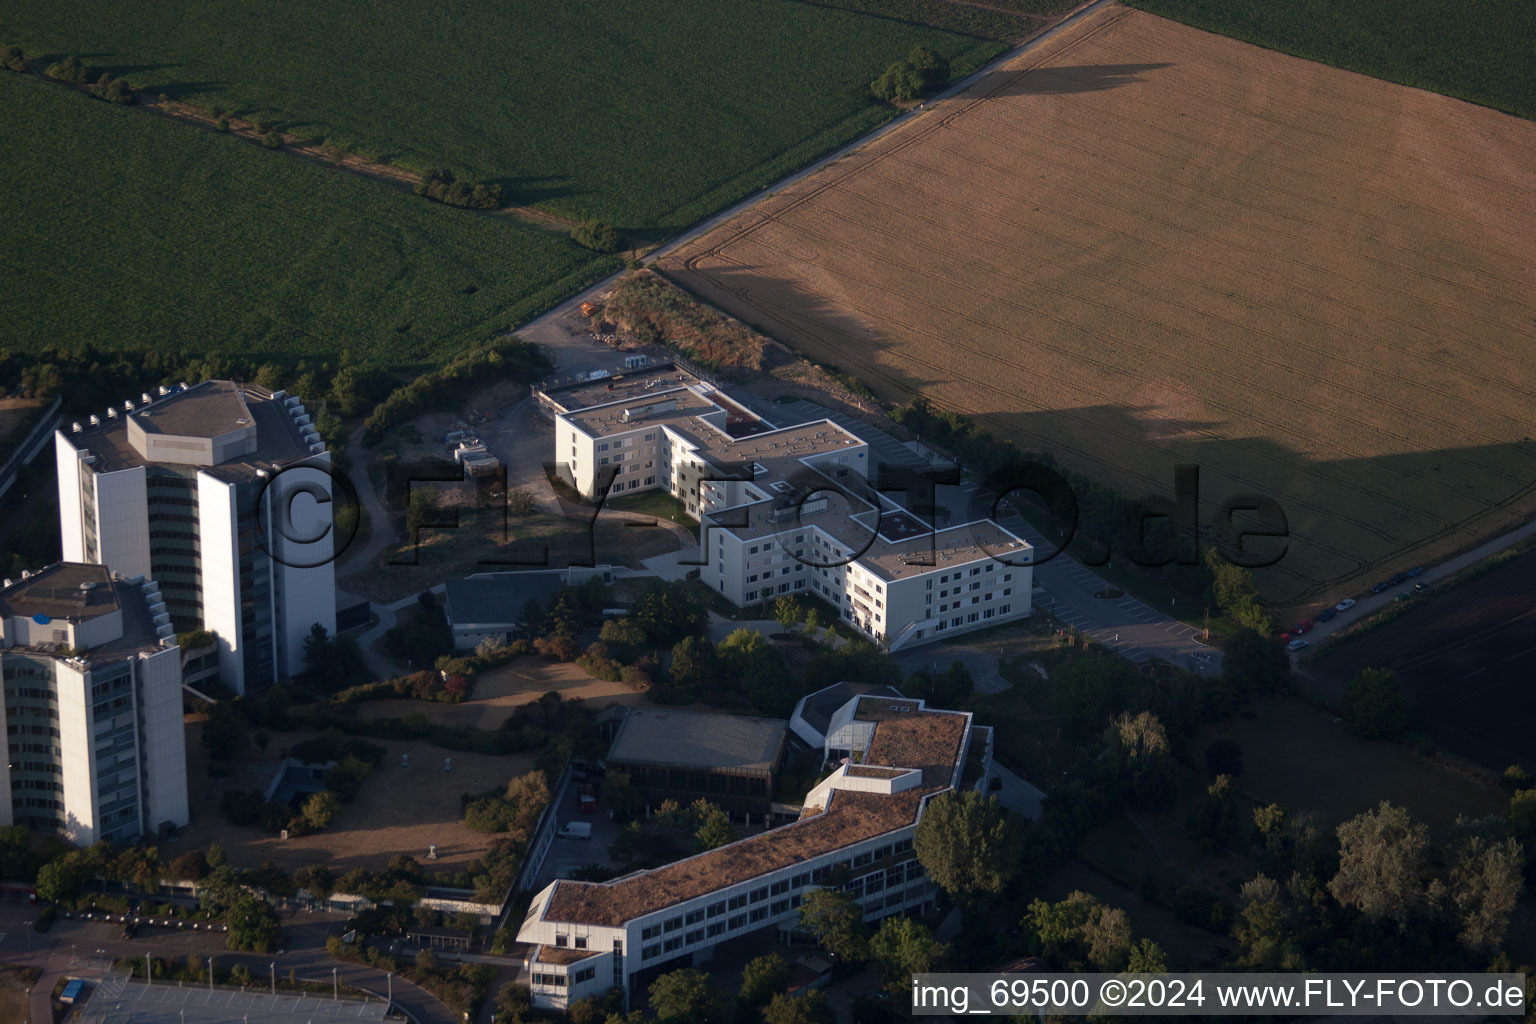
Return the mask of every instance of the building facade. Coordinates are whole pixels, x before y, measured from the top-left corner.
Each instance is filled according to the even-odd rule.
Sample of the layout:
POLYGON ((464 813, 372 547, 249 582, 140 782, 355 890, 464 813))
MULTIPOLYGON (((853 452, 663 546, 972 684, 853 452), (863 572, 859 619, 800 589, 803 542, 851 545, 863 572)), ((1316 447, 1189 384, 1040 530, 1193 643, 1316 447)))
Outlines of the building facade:
POLYGON ((158 398, 146 395, 55 434, 63 554, 67 560, 99 563, 124 576, 144 576, 158 583, 177 631, 204 629, 216 634, 220 680, 239 694, 303 670, 303 640, 315 623, 335 632, 331 458, 298 397, 226 381, 208 381, 193 387, 162 388, 158 398))
POLYGON ((167 609, 154 583, 113 574, 99 564, 59 563, 24 578, 0 581, 0 670, 4 687, 3 723, 9 752, 0 793, 0 821, 56 832, 81 845, 103 840, 119 843, 156 835, 189 822, 181 691, 181 658, 167 609))
POLYGON ((993 520, 980 520, 938 529, 875 488, 871 480, 869 444, 830 419, 777 428, 753 417, 706 381, 670 370, 632 379, 627 376, 539 393, 540 402, 555 418, 555 461, 569 483, 585 498, 655 489, 674 495, 701 525, 700 579, 737 606, 773 601, 783 595, 813 594, 839 610, 840 618, 893 650, 1028 616, 1031 610, 1033 550, 1029 544, 993 520))
POLYGON ((744 716, 639 708, 626 709, 605 760, 607 772, 625 772, 653 810, 669 799, 686 806, 701 798, 711 802, 735 818, 766 823, 771 812, 775 788, 787 748, 787 730, 783 721, 744 716))
POLYGON ((973 726, 970 713, 930 710, 919 700, 864 696, 851 699, 834 717, 840 722, 866 725, 841 737, 855 743, 852 759, 838 762, 807 795, 798 821, 665 866, 601 883, 556 880, 536 895, 518 933, 519 941, 535 945, 529 958, 534 1006, 555 1010, 618 985, 629 999, 639 983, 661 971, 708 962, 716 945, 773 926, 785 937, 799 925, 799 907, 810 890, 832 887, 846 891, 861 905, 867 921, 922 910, 937 894, 913 851, 913 835, 929 800, 943 793, 984 784, 991 768, 991 730, 973 726))

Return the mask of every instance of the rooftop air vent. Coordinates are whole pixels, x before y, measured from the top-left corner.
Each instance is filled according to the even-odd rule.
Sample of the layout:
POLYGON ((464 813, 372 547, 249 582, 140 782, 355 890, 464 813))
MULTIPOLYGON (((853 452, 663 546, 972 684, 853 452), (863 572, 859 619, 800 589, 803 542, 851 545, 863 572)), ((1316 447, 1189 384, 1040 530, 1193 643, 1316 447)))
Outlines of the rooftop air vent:
POLYGON ((135 409, 135 404, 130 400, 125 400, 123 403, 123 411, 130 412, 135 409))
POLYGON ((117 409, 110 407, 106 411, 106 415, 108 419, 115 420, 118 416, 117 409))
POLYGON ((84 581, 79 584, 79 590, 84 591, 90 591, 94 589, 96 585, 94 581, 84 581))
POLYGON ((159 385, 157 391, 160 396, 164 396, 169 393, 169 389, 164 385, 159 385))
POLYGON ((146 405, 150 404, 152 400, 151 396, 146 392, 141 393, 141 404, 146 405))
POLYGON ((73 421, 71 425, 71 429, 73 433, 78 433, 82 432, 82 424, 78 421, 73 421))

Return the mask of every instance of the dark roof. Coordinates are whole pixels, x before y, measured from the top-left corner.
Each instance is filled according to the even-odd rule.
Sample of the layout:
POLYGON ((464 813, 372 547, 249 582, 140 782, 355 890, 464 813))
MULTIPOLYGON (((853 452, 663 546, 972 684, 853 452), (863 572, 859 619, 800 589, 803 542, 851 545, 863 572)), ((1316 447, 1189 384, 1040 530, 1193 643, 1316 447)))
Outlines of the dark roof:
POLYGON ((523 609, 529 599, 534 599, 547 608, 552 598, 566 587, 566 573, 558 571, 535 571, 503 574, 487 577, 447 581, 445 585, 445 613, 452 626, 502 626, 511 628, 520 624, 523 609))
POLYGON ((251 425, 251 412, 239 387, 228 381, 206 381, 189 389, 162 397, 148 406, 129 414, 146 432, 191 437, 215 438, 251 425))
POLYGON ((619 728, 607 757, 609 764, 630 764, 742 769, 770 771, 774 768, 785 740, 786 725, 783 721, 731 715, 633 708, 619 728))
POLYGON ((107 567, 97 564, 60 562, 48 567, 24 579, 14 580, 12 586, 0 591, 0 617, 28 617, 43 615, 51 619, 82 621, 119 609, 118 597, 107 567))
POLYGON ((868 689, 845 682, 839 682, 807 696, 801 711, 801 719, 825 737, 833 714, 854 697, 862 694, 877 697, 902 697, 898 690, 884 685, 868 689))
MULTIPOLYGON (((213 436, 239 427, 230 417, 232 401, 242 406, 256 423, 257 451, 214 466, 175 465, 175 469, 189 473, 202 472, 227 481, 248 480, 259 470, 273 471, 314 456, 286 408, 272 397, 273 393, 255 386, 223 381, 208 381, 194 387, 158 398, 134 414, 140 424, 160 422, 163 408, 173 415, 154 432, 176 433, 170 422, 188 425, 187 434, 196 436, 222 422, 228 426, 213 431, 213 436), (147 420, 139 414, 145 409, 151 412, 147 420)), ((124 414, 65 436, 76 449, 87 450, 96 457, 95 472, 111 472, 146 465, 173 465, 148 462, 128 440, 124 414)))

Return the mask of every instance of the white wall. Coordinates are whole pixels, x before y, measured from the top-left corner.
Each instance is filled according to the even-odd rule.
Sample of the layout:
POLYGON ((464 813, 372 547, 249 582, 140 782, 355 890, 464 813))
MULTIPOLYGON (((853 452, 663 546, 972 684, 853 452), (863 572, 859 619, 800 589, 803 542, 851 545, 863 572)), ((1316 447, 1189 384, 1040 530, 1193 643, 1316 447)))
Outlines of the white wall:
MULTIPOLYGON (((335 634, 335 592, 333 504, 318 501, 299 489, 313 486, 331 495, 330 476, 322 469, 305 466, 287 469, 276 478, 267 496, 270 505, 264 518, 272 560, 273 594, 277 604, 274 610, 274 636, 278 644, 278 670, 289 675, 304 671, 303 641, 316 622, 335 634), (303 543, 310 537, 319 537, 318 541, 303 543)), ((328 452, 309 459, 310 464, 328 465, 331 457, 328 452)))
POLYGON ((100 554, 98 561, 123 576, 151 576, 148 511, 145 469, 141 466, 108 473, 98 473, 95 477, 97 529, 100 554))
POLYGON ((189 824, 188 785, 181 692, 180 648, 169 647, 140 658, 136 666, 139 678, 141 725, 139 736, 139 755, 148 783, 148 804, 143 825, 147 835, 153 835, 161 823, 169 821, 178 826, 189 824))
POLYGON ((202 573, 203 623, 205 628, 216 633, 221 681, 237 693, 245 692, 240 610, 236 504, 234 487, 203 472, 197 475, 200 552, 202 573))
POLYGON ((85 674, 56 658, 54 664, 58 701, 62 774, 65 833, 71 841, 83 845, 95 841, 97 834, 94 740, 90 715, 90 701, 85 674))
POLYGON ((62 548, 62 561, 85 562, 84 526, 81 506, 80 477, 82 472, 77 451, 62 431, 55 431, 55 448, 62 548))

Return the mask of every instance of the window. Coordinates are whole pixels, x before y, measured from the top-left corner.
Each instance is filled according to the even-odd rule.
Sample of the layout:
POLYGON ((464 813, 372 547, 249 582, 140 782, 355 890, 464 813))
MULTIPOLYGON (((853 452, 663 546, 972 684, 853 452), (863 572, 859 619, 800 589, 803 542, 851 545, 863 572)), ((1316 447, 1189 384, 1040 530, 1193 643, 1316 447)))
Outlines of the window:
POLYGON ((766 886, 752 891, 750 895, 749 902, 755 904, 766 900, 770 892, 766 886))
POLYGON ((569 942, 569 936, 562 934, 557 934, 555 942, 556 947, 564 948, 568 946, 569 942))
POLYGON ((748 917, 750 922, 758 922, 766 919, 770 910, 766 907, 759 907, 750 911, 748 917))
POLYGON ((584 950, 588 948, 588 940, 586 936, 576 936, 574 939, 574 948, 581 950, 584 950))
POLYGON ((642 947, 642 959, 648 960, 657 957, 661 954, 661 948, 659 944, 642 947))
POLYGON ((685 924, 694 924, 704 920, 705 911, 702 909, 698 909, 687 913, 684 918, 685 924))
POLYGON ((731 898, 728 902, 728 908, 732 910, 739 909, 745 906, 748 898, 744 895, 739 895, 731 898))
POLYGON ((576 972, 572 977, 572 985, 578 985, 587 981, 592 980, 595 976, 596 968, 585 968, 576 972))
POLYGON ((597 450, 600 452, 604 452, 610 450, 610 445, 607 443, 603 443, 598 446, 597 450))
POLYGON ((675 917, 664 922, 663 927, 663 932, 670 933, 681 929, 683 925, 683 921, 681 917, 675 917))
POLYGON ((681 948, 683 944, 682 936, 666 940, 663 944, 663 952, 671 952, 681 948))
POLYGON ((727 922, 728 928, 733 930, 742 927, 746 922, 746 915, 736 915, 729 918, 727 922))
POLYGON ((725 913, 726 905, 724 902, 717 902, 709 906, 707 910, 707 917, 712 918, 721 916, 725 913))
POLYGON ((706 932, 702 929, 698 929, 687 932, 685 936, 685 940, 687 944, 695 944, 703 941, 706 932))

